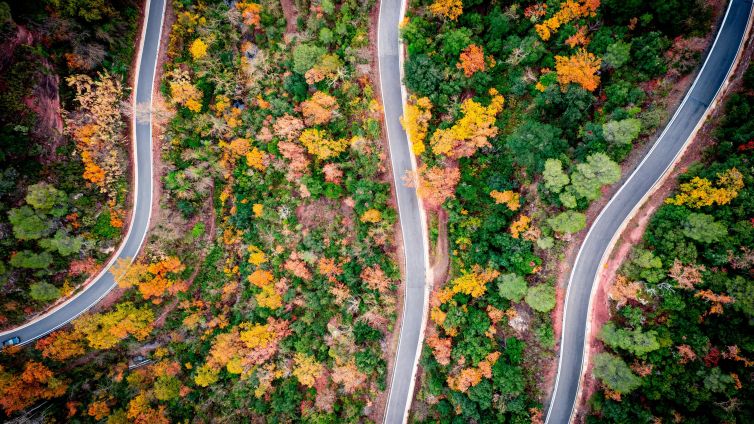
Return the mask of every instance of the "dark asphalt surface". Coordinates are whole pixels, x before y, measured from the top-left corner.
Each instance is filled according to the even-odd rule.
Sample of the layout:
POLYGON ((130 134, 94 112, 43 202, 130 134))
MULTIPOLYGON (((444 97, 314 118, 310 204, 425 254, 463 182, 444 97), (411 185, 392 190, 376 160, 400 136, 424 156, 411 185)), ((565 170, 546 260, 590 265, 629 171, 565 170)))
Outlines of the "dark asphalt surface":
POLYGON ((743 41, 752 6, 751 0, 732 0, 716 40, 695 82, 671 121, 642 162, 602 211, 589 231, 581 247, 571 274, 565 308, 558 375, 550 407, 547 414, 546 424, 569 423, 577 393, 581 371, 590 296, 603 257, 610 247, 611 241, 627 218, 643 201, 643 197, 670 168, 727 78, 732 65, 743 41))
POLYGON ((406 172, 412 170, 412 154, 406 134, 398 119, 403 114, 402 104, 399 57, 399 27, 400 11, 402 0, 381 0, 380 5, 378 40, 379 70, 384 111, 393 173, 404 245, 406 275, 403 316, 398 349, 389 394, 384 423, 402 423, 411 400, 415 366, 420 352, 420 339, 425 306, 426 276, 426 259, 419 204, 415 189, 405 187, 401 179, 406 172))
MULTIPOLYGON (((131 225, 117 257, 122 258, 134 258, 140 249, 148 228, 152 204, 152 159, 151 118, 148 122, 136 123, 135 128, 136 141, 135 146, 135 190, 133 216, 131 225)), ((114 260, 101 271, 99 276, 74 297, 46 314, 13 330, 0 333, 0 342, 18 336, 22 344, 26 344, 51 332, 69 322, 93 306, 115 287, 114 276, 108 271, 114 260)), ((166 0, 149 0, 146 28, 135 94, 136 102, 151 104, 153 82, 166 0)))

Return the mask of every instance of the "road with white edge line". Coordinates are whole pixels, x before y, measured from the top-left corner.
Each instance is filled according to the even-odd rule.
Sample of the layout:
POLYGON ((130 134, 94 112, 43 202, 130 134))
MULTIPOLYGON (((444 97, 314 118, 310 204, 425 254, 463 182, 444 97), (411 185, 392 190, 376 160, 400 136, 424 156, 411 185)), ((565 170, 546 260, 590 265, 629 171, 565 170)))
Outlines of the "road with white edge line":
POLYGON ((745 38, 752 9, 752 0, 731 0, 716 38, 700 71, 677 111, 642 161, 603 209, 591 227, 579 251, 569 280, 564 309, 558 371, 552 398, 546 417, 546 424, 558 424, 570 422, 574 417, 575 404, 581 385, 581 378, 584 366, 586 334, 589 329, 589 313, 591 301, 597 278, 623 228, 674 164, 703 122, 708 112, 728 78, 745 38))
MULTIPOLYGON (((58 306, 17 328, 0 333, 0 342, 16 337, 20 338, 20 344, 27 344, 65 325, 95 305, 116 286, 113 275, 109 270, 118 258, 132 259, 137 255, 146 236, 151 216, 153 188, 152 144, 151 117, 142 121, 132 118, 133 137, 132 154, 134 168, 132 186, 134 195, 132 216, 128 231, 116 253, 95 278, 79 292, 58 306)), ((137 57, 136 82, 132 101, 151 106, 155 73, 166 4, 166 0, 147 0, 145 10, 145 20, 137 57)))
POLYGON ((429 287, 427 283, 428 251, 424 214, 415 189, 404 186, 402 179, 406 172, 416 170, 416 162, 406 134, 398 120, 403 113, 405 93, 401 83, 402 47, 399 37, 399 24, 405 12, 404 0, 381 0, 380 4, 378 30, 378 49, 379 71, 383 108, 403 240, 405 272, 403 311, 398 347, 393 367, 393 374, 390 383, 384 421, 390 424, 406 422, 412 399, 417 365, 420 353, 428 303, 429 287))

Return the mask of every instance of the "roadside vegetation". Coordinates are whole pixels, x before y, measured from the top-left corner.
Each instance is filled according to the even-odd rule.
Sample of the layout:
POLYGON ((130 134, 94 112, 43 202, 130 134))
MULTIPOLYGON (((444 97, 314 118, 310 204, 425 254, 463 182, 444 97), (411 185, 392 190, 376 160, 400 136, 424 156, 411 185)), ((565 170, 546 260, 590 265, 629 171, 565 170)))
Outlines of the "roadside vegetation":
POLYGON ((69 295, 107 259, 121 238, 127 213, 128 163, 128 142, 121 102, 128 98, 127 74, 131 63, 138 11, 133 1, 99 2, 62 2, 50 1, 0 2, 0 172, 0 327, 15 326, 58 299, 69 295))
POLYGON ((711 8, 699 2, 558 1, 500 4, 471 1, 412 1, 400 31, 407 50, 404 82, 411 95, 403 122, 422 165, 412 179, 430 214, 430 222, 447 223, 451 276, 432 294, 429 326, 422 361, 423 374, 412 417, 418 421, 455 420, 459 422, 539 422, 542 418, 541 400, 548 394, 550 370, 554 360, 555 334, 551 312, 556 304, 556 278, 566 245, 586 224, 586 207, 602 196, 602 189, 621 178, 620 164, 667 119, 670 89, 686 74, 696 67, 710 28, 711 8))
POLYGON ((43 414, 64 421, 153 423, 195 421, 245 422, 264 417, 282 422, 374 422, 380 419, 397 304, 396 290, 400 280, 393 237, 396 222, 381 135, 381 108, 376 99, 370 75, 369 21, 373 3, 298 3, 297 33, 285 35, 286 21, 278 1, 260 2, 175 1, 160 94, 152 110, 137 108, 161 122, 162 195, 156 224, 143 254, 133 266, 120 260, 115 267, 120 297, 36 343, 34 349, 4 350, 0 372, 0 404, 11 417, 45 399, 53 400, 43 414), (138 354, 154 361, 134 371, 127 368, 138 354))
POLYGON ((743 88, 728 99, 714 133, 715 144, 708 149, 703 160, 693 165, 680 177, 677 189, 654 214, 641 243, 622 266, 609 292, 612 316, 598 334, 606 349, 594 358, 594 375, 601 383, 602 390, 592 396, 590 422, 668 421, 685 422, 752 422, 754 392, 750 379, 754 358, 754 339, 751 328, 754 317, 752 274, 754 262, 754 174, 752 164, 754 129, 745 112, 754 106, 754 68, 749 68, 743 78, 743 88))

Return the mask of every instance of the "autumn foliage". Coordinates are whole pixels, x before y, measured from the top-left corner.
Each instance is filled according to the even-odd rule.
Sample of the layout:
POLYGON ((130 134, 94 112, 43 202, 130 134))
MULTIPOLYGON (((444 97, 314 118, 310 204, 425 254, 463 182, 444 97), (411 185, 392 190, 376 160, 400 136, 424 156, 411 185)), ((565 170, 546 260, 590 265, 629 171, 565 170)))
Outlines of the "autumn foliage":
POLYGON ((310 128, 303 131, 299 137, 299 141, 307 150, 311 154, 320 159, 327 159, 335 157, 345 151, 349 144, 348 140, 344 139, 332 139, 322 130, 314 128, 310 128))
POLYGON ((495 89, 491 89, 489 93, 492 97, 489 105, 485 107, 471 99, 465 100, 461 106, 462 117, 450 128, 437 130, 433 133, 430 142, 434 154, 443 155, 455 159, 472 156, 480 148, 490 146, 488 139, 497 135, 498 129, 495 125, 496 116, 503 109, 504 99, 495 89))
POLYGON ((46 337, 41 339, 35 344, 35 348, 41 351, 43 357, 53 359, 59 361, 63 361, 76 356, 82 355, 85 351, 84 335, 80 333, 66 330, 59 330, 46 337))
POLYGON ((465 393, 469 388, 477 385, 481 382, 483 378, 492 378, 492 367, 497 361, 500 356, 500 352, 492 352, 485 357, 476 367, 463 368, 458 374, 448 376, 447 380, 448 386, 453 390, 465 393))
POLYGON ((505 204, 509 210, 513 211, 517 211, 520 207, 520 194, 516 193, 511 190, 507 190, 503 192, 495 190, 490 192, 490 195, 494 200, 496 204, 505 204))
MULTIPOLYGON (((486 61, 482 47, 475 44, 471 44, 460 53, 459 61, 456 65, 457 68, 463 70, 465 76, 470 77, 479 71, 484 71, 487 67, 486 61)), ((490 66, 494 66, 494 60, 490 57, 490 66)))
POLYGON ((328 94, 318 90, 310 99, 301 103, 301 110, 304 117, 304 122, 308 125, 321 125, 329 122, 338 109, 338 104, 336 99, 328 94))
POLYGON ((581 17, 586 17, 595 16, 598 8, 600 4, 600 0, 584 0, 580 1, 572 0, 567 0, 560 3, 560 9, 551 17, 545 20, 540 24, 535 24, 535 30, 542 40, 548 41, 554 33, 563 25, 581 17))
POLYGON ((152 303, 160 303, 162 296, 168 293, 174 294, 188 289, 187 284, 177 276, 186 268, 177 257, 169 257, 165 259, 150 264, 130 263, 130 259, 124 258, 119 258, 111 270, 118 285, 123 288, 137 287, 139 291, 145 299, 154 298, 152 303))
POLYGON ((67 391, 67 384, 55 376, 51 370, 41 363, 29 360, 24 366, 24 370, 18 375, 5 371, 0 365, 0 404, 7 415, 25 409, 41 399, 50 399, 62 396, 67 391))
POLYGON ((427 134, 429 123, 432 117, 431 111, 432 107, 431 101, 426 97, 417 98, 412 95, 406 105, 405 114, 400 119, 401 124, 406 131, 410 142, 412 146, 412 150, 415 155, 421 155, 425 150, 424 140, 427 134))
POLYGON ((680 185, 680 192, 675 197, 666 199, 666 203, 676 205, 684 205, 694 208, 698 208, 715 205, 725 205, 729 203, 738 196, 739 191, 744 187, 743 177, 740 171, 734 167, 722 173, 718 173, 716 184, 713 186, 712 182, 705 178, 695 177, 689 182, 680 185))
POLYGON ((123 143, 122 132, 124 128, 120 107, 120 102, 123 96, 123 89, 119 79, 106 73, 98 73, 96 80, 86 75, 76 75, 68 77, 66 81, 75 91, 75 100, 79 107, 76 111, 68 116, 66 122, 69 132, 74 138, 84 166, 83 178, 96 185, 113 200, 117 196, 116 181, 125 174, 124 159, 117 147, 123 143))
POLYGON ((486 285, 500 275, 498 271, 490 269, 484 270, 477 266, 470 272, 466 272, 452 281, 450 284, 441 290, 438 296, 441 303, 449 301, 455 294, 462 293, 477 298, 483 295, 487 289, 486 285))
POLYGON ((436 208, 442 205, 445 200, 454 196, 456 186, 460 180, 460 173, 458 167, 440 167, 438 166, 429 168, 423 163, 418 170, 417 175, 408 175, 408 184, 417 188, 417 193, 429 208, 436 208))
POLYGON ((575 83, 589 91, 594 91, 598 86, 600 82, 600 77, 596 74, 600 67, 602 60, 584 49, 580 49, 577 53, 569 57, 559 56, 555 56, 557 77, 558 81, 563 88, 570 83, 575 83))
POLYGON ((435 15, 451 20, 456 20, 460 17, 463 12, 463 4, 462 0, 435 0, 429 7, 430 12, 435 15))

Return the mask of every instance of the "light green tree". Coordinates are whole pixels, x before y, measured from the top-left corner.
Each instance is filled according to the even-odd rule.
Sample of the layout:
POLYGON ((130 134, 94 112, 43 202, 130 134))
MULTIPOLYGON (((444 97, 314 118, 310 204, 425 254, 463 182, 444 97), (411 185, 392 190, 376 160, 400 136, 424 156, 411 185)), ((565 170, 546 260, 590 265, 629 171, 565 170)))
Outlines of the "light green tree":
POLYGON ((26 202, 33 207, 39 212, 57 217, 62 217, 67 211, 68 198, 66 193, 45 182, 42 182, 29 186, 26 197, 26 202))
POLYGON ((80 252, 82 247, 83 241, 82 237, 71 237, 62 229, 56 232, 53 238, 40 240, 39 243, 40 247, 50 251, 56 251, 63 256, 68 256, 74 253, 80 252))
POLYGON ((642 383, 641 378, 635 375, 624 361, 620 357, 607 353, 600 353, 594 356, 593 374, 597 378, 610 389, 622 394, 627 394, 639 387, 642 383))
POLYGON ((578 212, 569 210, 561 213, 552 218, 546 220, 553 230, 559 233, 564 233, 569 234, 577 232, 584 228, 586 225, 586 218, 585 214, 578 212))
POLYGON ((569 177, 563 170, 561 161, 557 159, 546 159, 543 174, 545 188, 554 193, 559 193, 570 181, 569 177))
POLYGON ((36 253, 29 250, 22 250, 11 256, 10 261, 11 265, 18 268, 37 269, 45 269, 49 267, 52 262, 52 257, 48 252, 36 253))
POLYGON ((322 56, 327 52, 324 48, 310 44, 299 44, 293 51, 293 70, 300 74, 304 74, 316 64, 317 64, 322 56))
POLYGON ((652 330, 644 332, 639 328, 631 330, 616 327, 611 321, 603 326, 599 336, 601 340, 613 349, 618 348, 628 351, 637 356, 642 356, 661 347, 657 337, 656 331, 652 330))
POLYGON ((683 229, 684 235, 701 243, 712 243, 718 241, 727 235, 728 231, 724 223, 716 222, 712 216, 701 213, 690 213, 683 229))
POLYGON ((565 191, 561 192, 559 195, 559 199, 564 207, 571 209, 576 208, 577 204, 577 198, 570 187, 565 191))
POLYGON ((38 239, 49 233, 49 227, 43 215, 40 215, 27 205, 18 208, 12 209, 8 212, 9 220, 13 226, 13 233, 17 240, 33 240, 38 239))
POLYGON ((576 169, 571 176, 571 187, 576 194, 589 200, 594 200, 600 197, 600 189, 603 185, 616 183, 620 178, 620 166, 603 153, 596 153, 587 157, 587 162, 576 165, 576 169))
POLYGON ((556 303, 554 287, 548 284, 542 284, 540 285, 529 288, 525 298, 526 303, 535 310, 541 312, 547 312, 553 309, 556 303))
POLYGON ((619 68, 629 61, 630 55, 631 44, 622 41, 618 41, 608 46, 606 53, 603 57, 603 62, 608 66, 615 68, 619 68))
POLYGON ((662 260, 651 251, 645 249, 637 248, 633 253, 627 268, 629 274, 632 279, 643 279, 651 283, 657 283, 665 277, 665 273, 662 267, 662 260))
POLYGON ((30 294, 31 298, 37 301, 44 302, 56 299, 60 297, 60 290, 55 286, 49 283, 45 282, 37 282, 30 285, 30 294))
POLYGON ((513 273, 507 273, 501 275, 498 282, 498 289, 501 296, 514 302, 518 302, 527 294, 527 285, 525 280, 523 277, 513 273))

